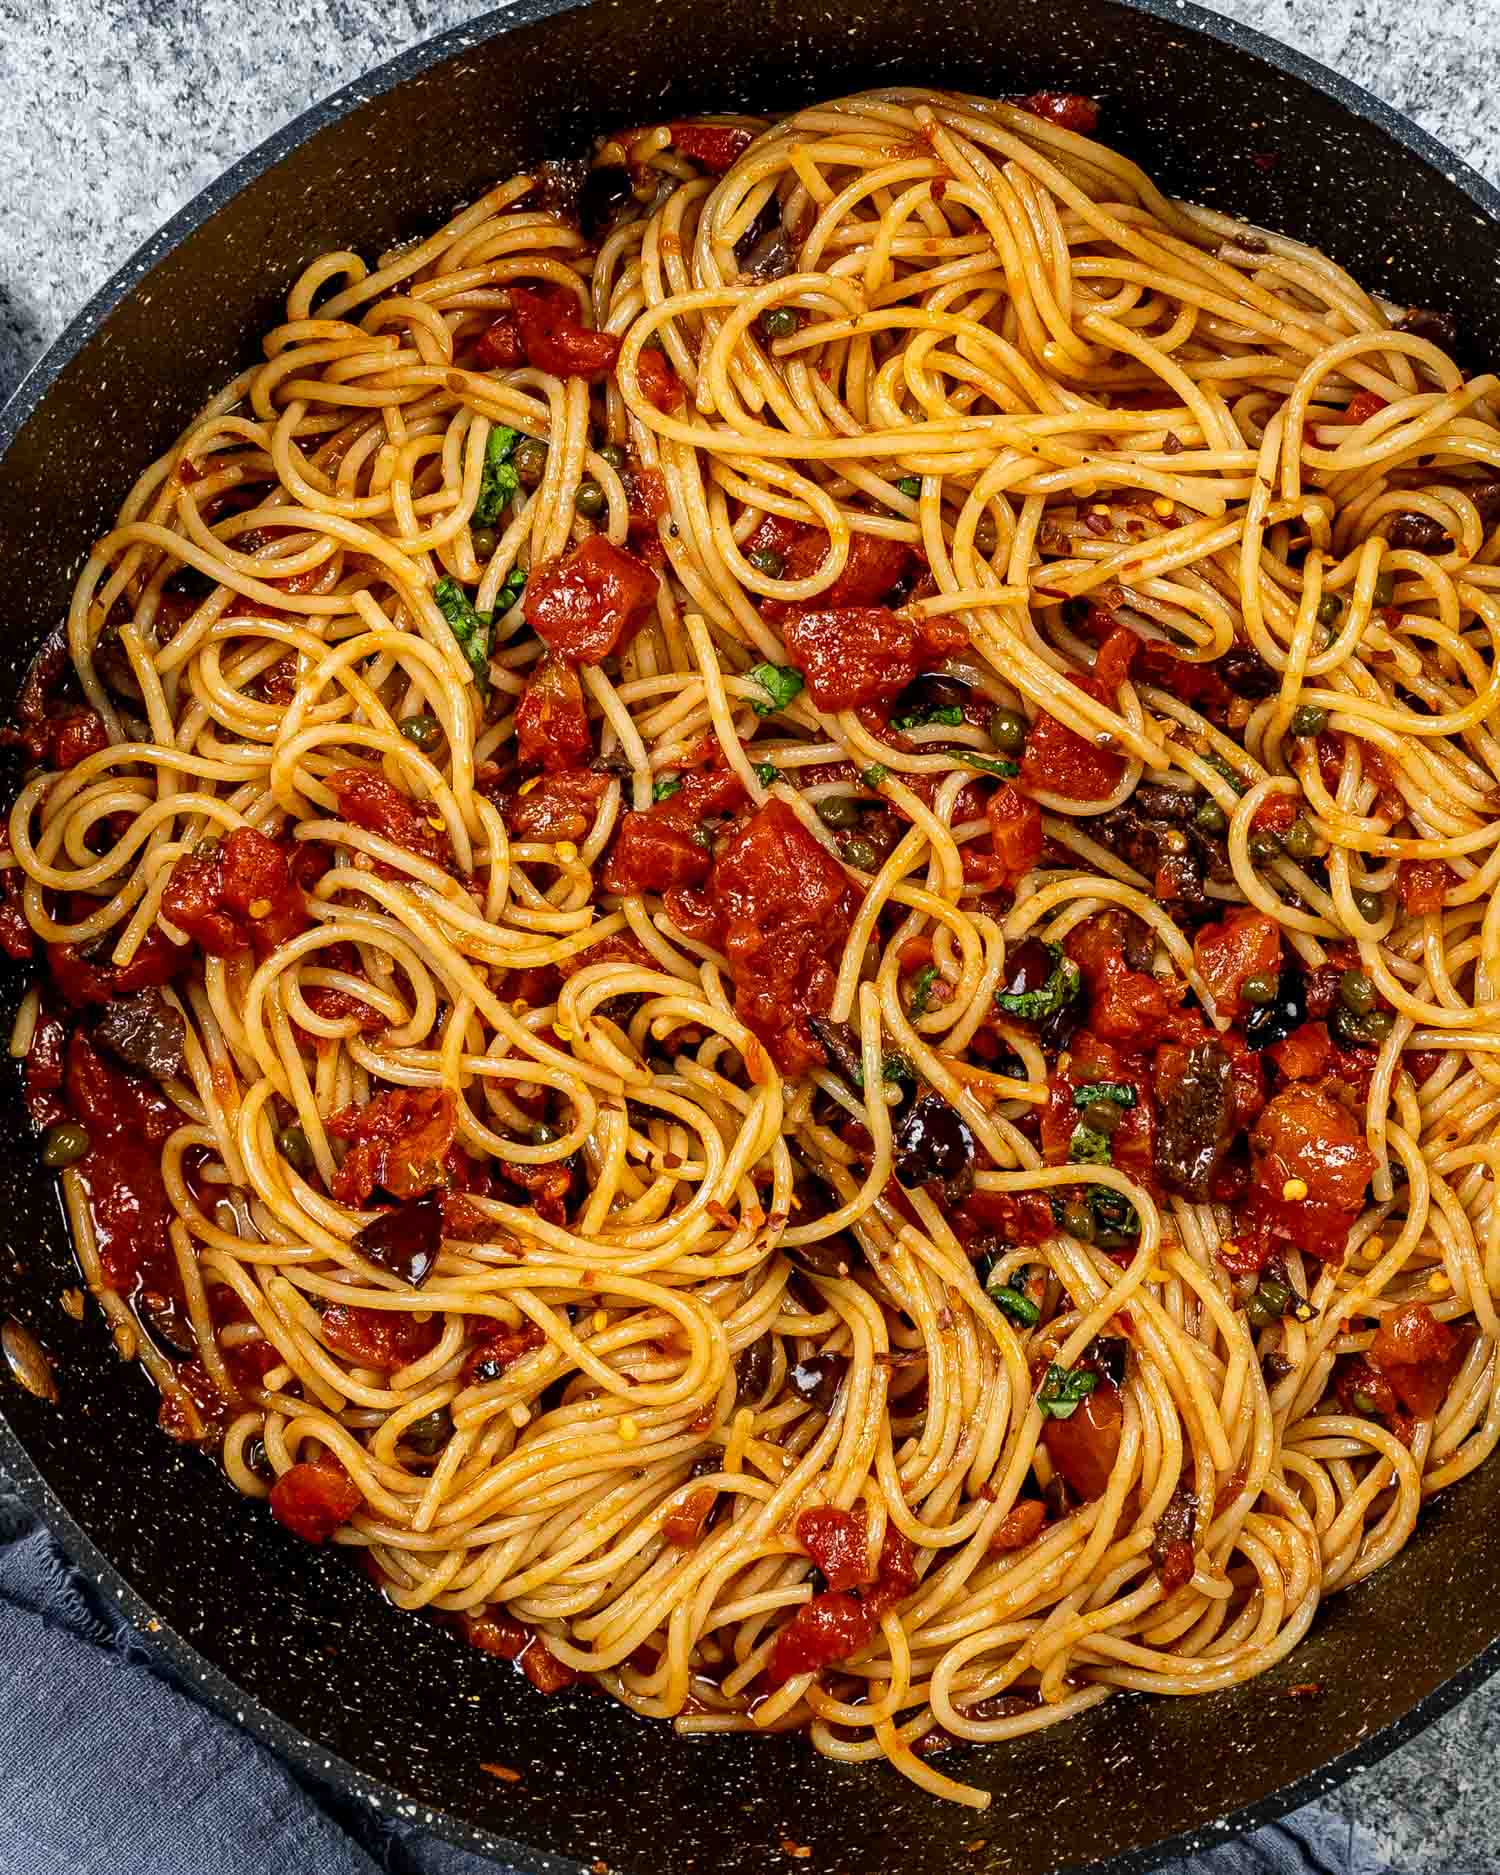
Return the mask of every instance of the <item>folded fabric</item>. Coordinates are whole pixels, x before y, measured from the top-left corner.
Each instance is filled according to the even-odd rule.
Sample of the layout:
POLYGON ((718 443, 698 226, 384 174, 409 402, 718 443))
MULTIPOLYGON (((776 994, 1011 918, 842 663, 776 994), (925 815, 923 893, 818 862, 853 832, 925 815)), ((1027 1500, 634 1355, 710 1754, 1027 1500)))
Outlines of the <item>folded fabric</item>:
MULTIPOLYGON (((496 1866, 302 1777, 259 1743, 195 1699, 133 1629, 114 1615, 0 1478, 0 1850, 0 1875, 222 1875, 234 1845, 234 1867, 304 1875, 491 1875, 496 1866)), ((1171 1865, 1163 1875, 1397 1875, 1356 1846, 1347 1824, 1313 1806, 1240 1842, 1171 1865)))

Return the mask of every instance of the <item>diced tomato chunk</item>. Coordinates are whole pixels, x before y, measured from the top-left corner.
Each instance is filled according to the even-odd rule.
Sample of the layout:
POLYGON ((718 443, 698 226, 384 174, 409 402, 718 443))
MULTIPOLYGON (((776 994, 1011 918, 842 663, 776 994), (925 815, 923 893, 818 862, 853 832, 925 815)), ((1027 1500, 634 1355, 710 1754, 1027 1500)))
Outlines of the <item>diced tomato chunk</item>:
POLYGON ((354 825, 379 836, 435 864, 447 865, 452 857, 450 842, 432 807, 423 808, 397 789, 385 776, 370 769, 351 767, 331 772, 325 779, 336 797, 340 814, 354 825))
POLYGON ((439 1323, 436 1317, 420 1323, 407 1311, 373 1309, 334 1303, 322 1309, 321 1332, 325 1344, 360 1365, 390 1371, 404 1366, 428 1353, 438 1340, 439 1323))
MULTIPOLYGON (((1029 788, 1045 790, 1070 800, 1093 801, 1109 796, 1118 786, 1126 770, 1124 757, 1087 739, 1050 714, 1042 711, 1031 725, 1020 765, 1022 779, 1029 788)), ((1099 701, 1109 701, 1102 684, 1094 677, 1073 673, 1070 680, 1099 701)))
POLYGON ((252 827, 237 828, 207 852, 199 850, 183 855, 174 865, 161 900, 162 915, 212 956, 229 956, 250 945, 261 959, 307 927, 306 900, 290 869, 288 851, 252 827))
POLYGON ((801 1512, 797 1521, 798 1540, 822 1573, 830 1589, 845 1590, 876 1581, 876 1571, 869 1556, 868 1527, 866 1513, 823 1507, 801 1512))
POLYGON ((352 1143, 330 1186, 331 1194, 342 1203, 362 1206, 378 1188, 399 1201, 419 1196, 445 1183, 447 1154, 456 1137, 456 1105, 451 1090, 436 1088, 414 1089, 400 1087, 386 1090, 367 1103, 344 1108, 328 1119, 327 1130, 335 1137, 352 1143))
POLYGON ((916 1584, 915 1555, 910 1540, 888 1525, 874 1585, 862 1594, 833 1589, 815 1595, 778 1634, 767 1669, 767 1679, 773 1688, 798 1674, 815 1671, 850 1657, 876 1633, 881 1614, 907 1596, 916 1584))
POLYGON ((1080 966, 1089 995, 1089 1028, 1094 1035, 1127 1048, 1147 1048, 1169 1030, 1175 1007, 1166 987, 1147 973, 1132 970, 1125 962, 1118 917, 1108 912, 1090 919, 1070 933, 1065 943, 1066 954, 1080 966))
POLYGON ((1219 922, 1203 926, 1194 938, 1194 959, 1221 1015, 1237 1018, 1247 1013, 1240 996, 1244 981, 1255 976, 1277 978, 1280 970, 1280 931, 1275 921, 1264 913, 1245 907, 1235 907, 1219 922))
POLYGON ((559 377, 577 376, 598 380, 612 371, 621 346, 619 337, 584 326, 576 294, 557 285, 539 289, 511 287, 511 308, 528 364, 537 369, 559 377))
POLYGON ((1355 1118, 1325 1090, 1296 1081, 1277 1094, 1267 1105, 1251 1135, 1252 1183, 1247 1206, 1249 1223, 1263 1226, 1317 1257, 1336 1262, 1342 1260, 1350 1228, 1363 1209, 1365 1192, 1375 1163, 1355 1118))
POLYGON ((1312 1081, 1323 1077, 1333 1053, 1326 1024, 1320 1021, 1309 1021, 1301 1025, 1282 1041, 1265 1050, 1285 1078, 1292 1081, 1312 1081))
POLYGON ((513 314, 504 312, 481 335, 475 344, 475 360, 481 369, 505 369, 517 367, 527 360, 519 326, 513 314))
POLYGON ((1103 1495, 1120 1450, 1123 1410, 1119 1388, 1102 1378, 1093 1391, 1082 1398, 1068 1418, 1047 1417, 1042 1424, 1042 1443, 1052 1463, 1072 1491, 1086 1503, 1103 1495))
POLYGON ((1467 1352, 1467 1343, 1453 1328, 1437 1320, 1427 1305, 1417 1301, 1383 1316, 1369 1351, 1369 1360, 1387 1379, 1404 1407, 1417 1418, 1429 1418, 1437 1412, 1467 1352))
POLYGON ((1046 1522, 1046 1507, 1039 1499, 1022 1499, 1017 1501, 1003 1519, 990 1540, 989 1548, 993 1552, 1008 1552, 1023 1548, 1035 1539, 1046 1522))
POLYGON ((701 1486, 672 1508, 663 1520, 662 1533, 667 1542, 679 1548, 694 1548, 702 1539, 709 1519, 718 1499, 718 1492, 711 1486, 701 1486))
POLYGON ((1016 100, 1019 108, 1070 131, 1089 136, 1098 127, 1099 107, 1093 99, 1078 94, 1038 92, 1016 100))
POLYGON ((1113 1163, 1137 1178, 1150 1181, 1153 1172, 1156 1111, 1149 1072, 1144 1062, 1090 1031, 1083 1031, 1059 1058, 1049 1078, 1049 1098, 1040 1118, 1041 1142, 1046 1164, 1067 1164, 1072 1135, 1081 1118, 1073 1097, 1080 1086, 1106 1081, 1134 1088, 1135 1104, 1123 1110, 1110 1144, 1113 1163))
POLYGON ((641 391, 646 400, 662 411, 668 411, 682 405, 685 395, 680 381, 670 362, 661 351, 646 346, 638 355, 637 372, 641 391))
POLYGON ((509 833, 518 838, 538 841, 583 840, 592 826, 599 801, 609 786, 609 775, 578 769, 548 775, 515 791, 495 795, 509 833))
POLYGON ((320 1544, 328 1540, 353 1514, 362 1501, 362 1492, 342 1466, 333 1460, 324 1460, 313 1463, 297 1463, 278 1478, 270 1493, 271 1514, 288 1529, 309 1543, 320 1544))
POLYGON ((1403 907, 1412 916, 1441 912, 1446 893, 1456 882, 1456 875, 1444 860, 1401 861, 1398 870, 1398 889, 1403 907))
MULTIPOLYGON (((546 1334, 534 1323, 527 1321, 521 1328, 514 1330, 500 1330, 496 1324, 496 1333, 484 1335, 466 1359, 462 1376, 467 1384, 486 1384, 501 1378, 508 1369, 527 1354, 546 1345, 546 1334)), ((531 1168, 537 1170, 549 1170, 553 1168, 531 1168)))
POLYGON ((700 884, 709 877, 712 861, 710 851, 688 832, 662 821, 653 812, 629 812, 622 817, 616 838, 599 882, 605 892, 624 895, 646 891, 661 892, 700 884))
POLYGON ((52 765, 59 770, 66 770, 89 756, 100 752, 109 746, 108 734, 102 719, 92 710, 71 711, 51 722, 50 750, 52 765))
POLYGON ((1345 421, 1350 425, 1361 424, 1380 411, 1388 407, 1387 400, 1368 390, 1361 390, 1354 394, 1344 413, 1345 421))
POLYGON ((73 1007, 108 1002, 112 997, 128 995, 143 989, 165 985, 191 960, 191 952, 171 942, 158 927, 149 929, 128 965, 121 965, 84 957, 78 946, 69 944, 44 946, 46 962, 58 992, 73 1007))
POLYGON ((551 773, 575 768, 592 758, 594 751, 581 682, 576 669, 559 658, 548 655, 532 671, 516 712, 517 753, 522 764, 538 764, 551 773))
POLYGON ((670 126, 673 143, 680 153, 716 174, 722 174, 734 164, 754 139, 755 132, 745 126, 696 122, 675 122, 670 126))
POLYGON ((821 710, 842 710, 894 697, 922 671, 968 644, 967 632, 953 622, 940 618, 922 620, 878 606, 823 607, 822 603, 791 609, 780 623, 790 662, 803 674, 811 701, 821 710))
POLYGON ((1007 783, 1003 783, 990 798, 986 808, 994 854, 1000 876, 997 883, 1010 887, 1040 861, 1043 845, 1043 830, 1038 805, 1007 783))
POLYGON ((1091 674, 1107 699, 1116 699, 1121 686, 1127 679, 1142 647, 1142 639, 1128 627, 1120 626, 1110 631, 1101 644, 1091 674))
POLYGON ((633 554, 613 545, 605 536, 596 534, 575 547, 569 555, 533 573, 527 584, 523 611, 526 620, 554 654, 575 663, 597 664, 628 642, 657 596, 659 582, 655 573, 633 554))
MULTIPOLYGON (((909 572, 916 556, 908 543, 856 531, 851 534, 844 568, 831 584, 804 603, 807 609, 819 611, 876 607, 909 572)), ((830 552, 830 538, 824 529, 788 522, 780 523, 778 542, 759 541, 759 537, 776 518, 768 516, 757 531, 756 545, 771 545, 783 556, 783 580, 801 581, 811 578, 822 568, 830 552)), ((762 607, 765 616, 774 623, 804 607, 796 603, 771 600, 762 607)))
POLYGON ((970 1194, 951 1214, 950 1220, 961 1240, 968 1244, 986 1233, 993 1233, 1009 1244, 1037 1246, 1055 1234, 1057 1228, 1046 1196, 1033 1192, 1009 1192, 976 1191, 970 1194))

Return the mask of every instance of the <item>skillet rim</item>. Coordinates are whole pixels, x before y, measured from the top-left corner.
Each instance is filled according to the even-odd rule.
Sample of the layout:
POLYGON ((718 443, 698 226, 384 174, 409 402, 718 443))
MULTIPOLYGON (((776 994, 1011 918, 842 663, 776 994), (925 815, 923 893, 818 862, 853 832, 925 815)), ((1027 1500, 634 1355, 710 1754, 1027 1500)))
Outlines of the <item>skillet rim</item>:
MULTIPOLYGON (((27 1506, 45 1523, 68 1557, 171 1667, 179 1685, 316 1781, 333 1785, 393 1817, 428 1829, 456 1846, 505 1862, 524 1875, 585 1875, 584 1865, 418 1802, 318 1743, 247 1693, 167 1623, 96 1545, 40 1473, 23 1442, 0 1409, 0 1467, 27 1506)), ((510 31, 585 9, 590 0, 514 0, 454 28, 415 43, 302 110, 206 185, 131 254, 92 296, 24 375, 0 411, 0 471, 15 439, 65 368, 160 261, 181 245, 227 203, 319 131, 440 63, 510 31)), ((1500 1670, 1499 1634, 1476 1656, 1398 1717, 1342 1754, 1266 1795, 1194 1828, 1101 1861, 1068 1865, 1067 1875, 1147 1875, 1167 1862, 1236 1839, 1326 1795, 1409 1741, 1500 1670)), ((1251 57, 1274 73, 1294 77, 1392 138, 1408 156, 1436 170, 1500 231, 1500 189, 1402 112, 1323 63, 1239 21, 1209 12, 1193 0, 1112 0, 1125 7, 1251 57)))

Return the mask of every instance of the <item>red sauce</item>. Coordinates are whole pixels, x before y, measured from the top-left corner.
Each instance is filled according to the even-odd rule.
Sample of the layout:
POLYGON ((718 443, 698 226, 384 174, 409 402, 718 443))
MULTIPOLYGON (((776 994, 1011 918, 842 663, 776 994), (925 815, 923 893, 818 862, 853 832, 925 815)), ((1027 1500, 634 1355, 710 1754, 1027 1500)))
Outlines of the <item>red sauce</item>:
POLYGON ((432 807, 422 808, 394 786, 385 776, 367 768, 351 767, 331 772, 325 780, 335 795, 339 813, 353 825, 377 835, 437 865, 449 865, 453 856, 446 831, 433 824, 437 817, 432 807))
POLYGON ((396 1088, 384 1092, 368 1103, 344 1108, 329 1119, 326 1130, 336 1138, 353 1142, 331 1183, 330 1192, 338 1201, 362 1207, 378 1188, 398 1200, 419 1196, 446 1182, 447 1156, 456 1134, 455 1100, 451 1090, 396 1088))
POLYGON ((128 1299, 144 1288, 180 1298, 181 1285, 167 1230, 172 1213, 160 1173, 160 1146, 182 1121, 180 1113, 145 1080, 122 1072, 94 1048, 86 1035, 76 1030, 67 1043, 63 1090, 68 1111, 89 1132, 90 1150, 75 1166, 86 1193, 106 1284, 128 1299))
POLYGON ((1398 870, 1398 889, 1403 907, 1409 915, 1418 915, 1441 912, 1447 891, 1457 882, 1456 876, 1446 862, 1439 860, 1401 861, 1398 870))
POLYGON ((754 139, 754 132, 744 126, 687 122, 675 122, 670 126, 673 143, 679 152, 715 174, 721 174, 728 170, 754 139))
POLYGON ((1090 136, 1098 125, 1099 107, 1095 101, 1079 94, 1039 92, 1015 100, 1019 108, 1070 131, 1090 136))
POLYGON ((564 288, 551 286, 539 289, 511 287, 511 309, 528 365, 559 377, 602 378, 611 371, 619 354, 620 338, 583 325, 577 295, 564 288))

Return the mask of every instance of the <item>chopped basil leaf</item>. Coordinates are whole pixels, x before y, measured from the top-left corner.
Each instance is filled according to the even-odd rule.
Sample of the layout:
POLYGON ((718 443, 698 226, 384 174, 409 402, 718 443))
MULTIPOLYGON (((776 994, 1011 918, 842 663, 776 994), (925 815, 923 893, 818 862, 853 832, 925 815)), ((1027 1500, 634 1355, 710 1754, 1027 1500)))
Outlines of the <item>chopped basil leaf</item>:
POLYGON ((652 797, 654 802, 665 800, 680 791, 682 784, 681 777, 674 775, 664 775, 653 784, 652 797))
POLYGON ((920 497, 922 487, 921 478, 917 476, 908 476, 898 480, 895 485, 897 492, 909 499, 916 499, 920 497))
POLYGON ((495 611, 498 615, 508 611, 520 600, 527 582, 527 572, 518 564, 512 566, 497 595, 495 611))
POLYGON ((987 757, 966 748, 960 748, 947 751, 956 760, 991 774, 1008 779, 1016 776, 1020 773, 1018 764, 1014 761, 987 757))
POLYGON ((434 589, 434 599, 448 623, 481 687, 488 686, 488 660, 492 615, 479 613, 453 578, 446 576, 438 581, 434 589))
POLYGON ((882 1080, 887 1082, 911 1084, 915 1083, 915 1071, 906 1056, 899 1051, 892 1050, 883 1054, 881 1065, 882 1080))
POLYGON ((1069 1162, 1105 1165, 1112 1163, 1110 1136, 1080 1122, 1075 1127, 1069 1140, 1069 1162))
POLYGON ((1215 750, 1211 749, 1206 751, 1202 758, 1208 766, 1230 783, 1237 794, 1245 793, 1249 784, 1230 763, 1215 750))
POLYGON ((1083 1084, 1074 1091, 1073 1102, 1075 1108, 1083 1109, 1096 1100, 1108 1100, 1128 1109, 1134 1107, 1137 1102, 1136 1089, 1130 1084, 1106 1081, 1083 1084))
POLYGON ((1098 1185, 1089 1188, 1087 1196, 1094 1222, 1094 1243, 1104 1249, 1129 1247, 1139 1238, 1140 1219, 1130 1201, 1112 1188, 1098 1185))
POLYGON ((866 786, 872 790, 878 790, 889 773, 889 768, 882 764, 873 764, 866 767, 862 772, 861 778, 866 786))
POLYGON ((765 787, 771 787, 780 778, 780 771, 776 766, 770 763, 762 763, 755 766, 755 773, 758 781, 765 787))
POLYGON ((980 1265, 981 1283, 990 1299, 1012 1320, 1022 1327, 1036 1326, 1040 1319, 1040 1310, 1026 1293, 1026 1272, 1019 1268, 1013 1272, 1007 1283, 991 1283, 990 1276, 993 1265, 999 1261, 999 1256, 982 1260, 980 1265))
POLYGON ((1070 1370, 1053 1362, 1048 1368, 1036 1399, 1043 1416, 1064 1419, 1071 1417, 1081 1400, 1094 1391, 1098 1384, 1098 1376, 1089 1370, 1070 1370))
POLYGON ((949 727, 960 727, 964 720, 962 707, 958 705, 948 705, 916 710, 892 719, 889 726, 891 730, 901 732, 921 726, 937 724, 949 727))
POLYGON ((519 478, 510 458, 520 437, 515 429, 496 425, 491 430, 487 441, 480 489, 473 515, 473 520, 482 525, 494 525, 506 505, 519 490, 519 478))
POLYGON ((1065 957, 1060 946, 1050 943, 1046 947, 1053 962, 1053 968, 1046 983, 1040 990, 1012 992, 996 991, 994 997, 996 1005, 1001 1011, 1025 1020, 1039 1020, 1054 1014, 1078 995, 1081 985, 1081 975, 1076 965, 1065 957))
POLYGON ((753 706, 756 716, 766 716, 789 705, 803 689, 803 679, 797 671, 767 663, 760 663, 750 669, 747 675, 766 692, 770 701, 766 703, 755 702, 753 706))
POLYGON ((918 971, 914 979, 908 1005, 908 1015, 915 1018, 925 1013, 930 1002, 932 989, 938 975, 937 965, 929 964, 918 971))

